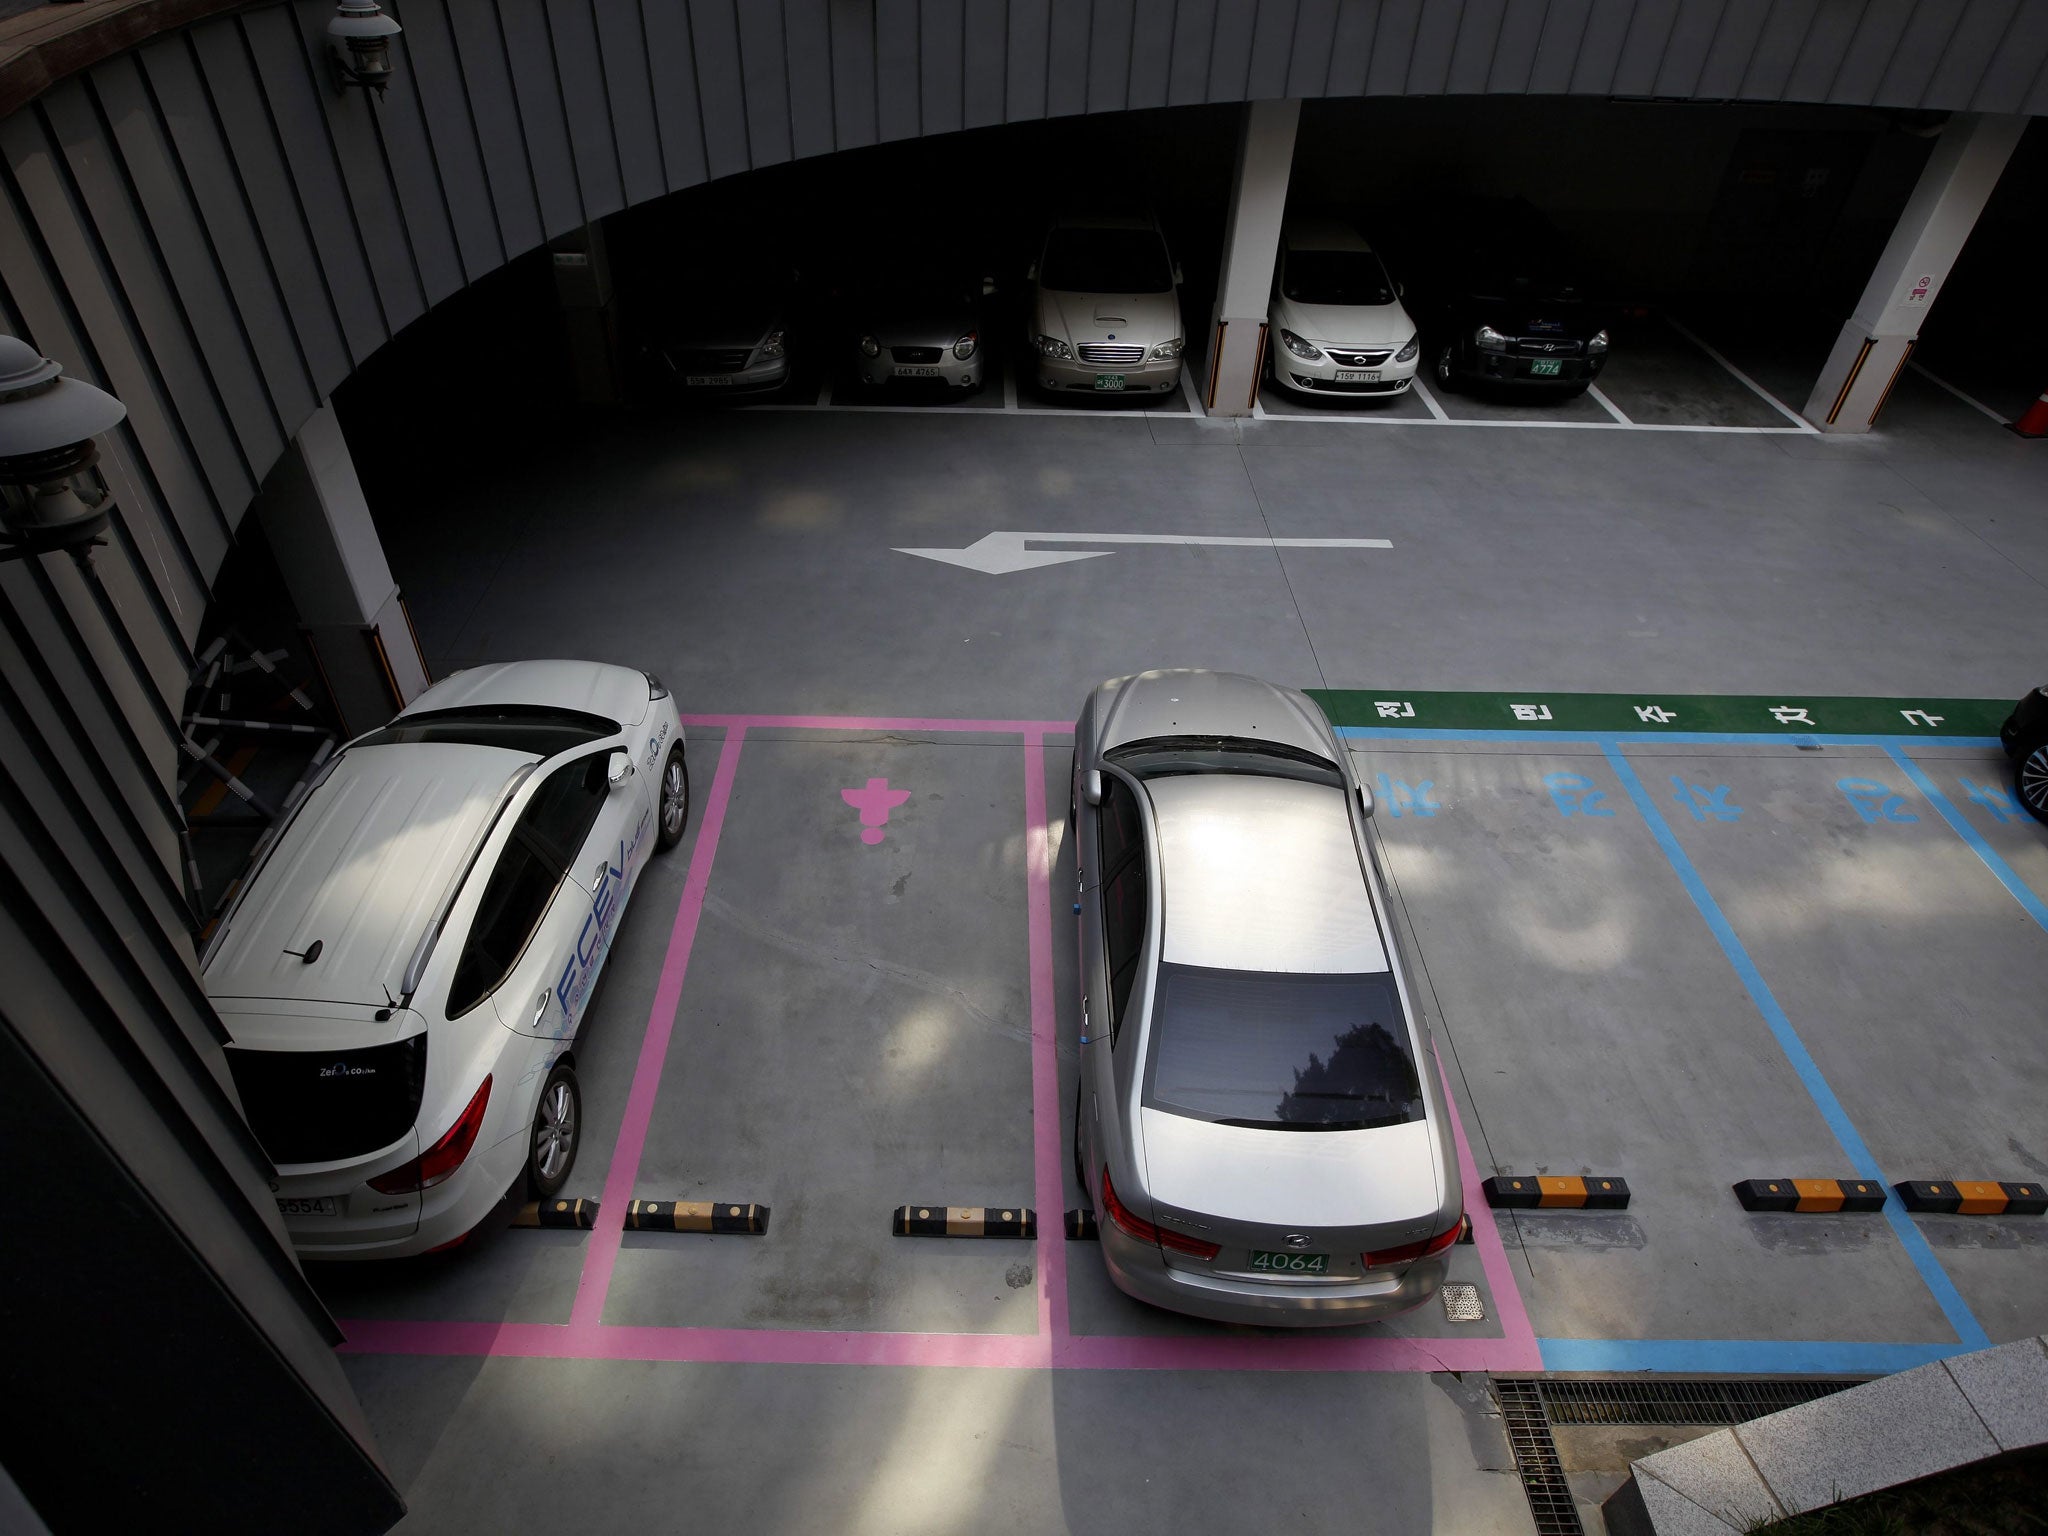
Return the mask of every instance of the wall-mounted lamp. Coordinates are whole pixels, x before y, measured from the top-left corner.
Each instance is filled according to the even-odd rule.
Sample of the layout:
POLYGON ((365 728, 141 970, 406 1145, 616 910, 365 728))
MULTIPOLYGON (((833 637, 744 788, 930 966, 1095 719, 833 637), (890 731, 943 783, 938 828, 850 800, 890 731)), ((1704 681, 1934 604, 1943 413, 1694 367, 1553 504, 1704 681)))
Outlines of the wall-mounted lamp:
POLYGON ((109 519, 112 504, 98 485, 79 479, 99 458, 94 437, 120 423, 127 413, 120 400, 89 384, 62 377, 61 367, 18 338, 0 334, 0 526, 0 562, 52 552, 68 552, 84 568, 109 519))
POLYGON ((339 0, 336 15, 326 29, 332 44, 331 55, 337 92, 343 94, 353 85, 381 96, 392 75, 390 39, 403 31, 397 22, 384 14, 377 0, 339 0))

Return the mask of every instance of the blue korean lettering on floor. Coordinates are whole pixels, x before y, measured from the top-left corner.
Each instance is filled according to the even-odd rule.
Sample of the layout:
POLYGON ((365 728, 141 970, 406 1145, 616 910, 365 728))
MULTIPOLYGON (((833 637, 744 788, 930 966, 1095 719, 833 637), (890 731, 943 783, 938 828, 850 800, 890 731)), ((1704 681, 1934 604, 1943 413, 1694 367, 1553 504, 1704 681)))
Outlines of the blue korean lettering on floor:
POLYGON ((1726 822, 1738 821, 1743 813, 1743 808, 1727 799, 1732 792, 1729 785, 1715 785, 1710 791, 1706 786, 1688 784, 1679 775, 1671 775, 1674 790, 1673 799, 1690 811, 1695 821, 1704 822, 1710 819, 1726 822))
POLYGON ((1918 823, 1918 815, 1906 810, 1904 797, 1893 792, 1886 784, 1872 779, 1846 777, 1836 781, 1836 786, 1867 825, 1880 822, 1918 823))
POLYGON ((1392 779, 1385 772, 1377 775, 1380 790, 1379 801, 1396 820, 1408 815, 1432 818, 1442 806, 1432 798, 1433 780, 1422 780, 1412 787, 1404 781, 1392 779))
POLYGON ((1593 780, 1583 775, 1565 772, 1544 775, 1543 782, 1560 814, 1567 818, 1576 815, 1598 818, 1613 818, 1617 812, 1601 803, 1606 799, 1606 792, 1595 788, 1593 780))

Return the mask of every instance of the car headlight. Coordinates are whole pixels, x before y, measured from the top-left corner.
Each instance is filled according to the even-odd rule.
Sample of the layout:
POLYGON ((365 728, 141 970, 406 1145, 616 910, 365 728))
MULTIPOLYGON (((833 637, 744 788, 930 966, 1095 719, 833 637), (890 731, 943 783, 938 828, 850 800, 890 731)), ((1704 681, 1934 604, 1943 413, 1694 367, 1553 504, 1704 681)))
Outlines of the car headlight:
POLYGON ((1603 328, 1586 343, 1586 350, 1589 355, 1603 354, 1609 350, 1610 340, 1608 331, 1603 328))
POLYGON ((1320 349, 1290 331, 1283 328, 1280 333, 1283 343, 1290 352, 1305 361, 1317 361, 1322 359, 1323 355, 1320 349))
POLYGON ((1068 341, 1048 336, 1041 335, 1035 338, 1037 348, 1044 357, 1071 360, 1073 353, 1068 341))
POLYGON ((785 355, 785 332, 779 329, 767 335, 757 350, 763 358, 779 358, 785 355))
POLYGON ((959 360, 965 361, 974 356, 978 343, 978 333, 970 331, 957 339, 952 348, 953 355, 959 360))
POLYGON ((1150 355, 1153 360, 1174 360, 1181 356, 1184 346, 1184 338, 1174 338, 1153 348, 1150 355))
POLYGON ((871 336, 863 336, 859 343, 860 349, 865 356, 872 358, 879 356, 880 348, 878 340, 871 336))
POLYGON ((1504 352, 1507 344, 1507 338, 1489 325, 1482 324, 1477 330, 1474 337, 1475 344, 1480 350, 1490 352, 1504 352))
POLYGON ((1405 363, 1415 358, 1419 350, 1419 334, 1412 337, 1395 355, 1393 360, 1398 363, 1405 363))

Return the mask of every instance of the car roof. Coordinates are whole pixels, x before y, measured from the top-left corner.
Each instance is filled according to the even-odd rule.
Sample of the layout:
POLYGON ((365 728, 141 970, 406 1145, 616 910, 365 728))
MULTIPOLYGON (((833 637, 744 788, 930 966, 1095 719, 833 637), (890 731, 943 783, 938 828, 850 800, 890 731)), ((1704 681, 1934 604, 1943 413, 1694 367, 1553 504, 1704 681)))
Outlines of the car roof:
POLYGON ((1154 777, 1144 781, 1155 814, 1163 891, 1163 961, 1222 969, 1322 974, 1382 973, 1390 968, 1353 838, 1346 795, 1336 787, 1283 777, 1233 773, 1203 773, 1154 777))
POLYGON ((500 747, 418 742, 349 748, 293 817, 232 912, 202 971, 209 996, 380 1004, 399 995, 410 958, 453 881, 460 878, 514 776, 539 759, 500 747), (318 940, 322 950, 311 964, 296 956, 318 940))
POLYGON ((645 716, 650 698, 646 674, 627 667, 577 660, 531 660, 483 665, 452 673, 413 700, 399 718, 428 711, 512 705, 555 708, 594 714, 629 726, 645 716))
POLYGON ((1357 230, 1341 222, 1333 220, 1304 219, 1288 221, 1283 230, 1283 237, 1289 250, 1325 250, 1370 252, 1374 248, 1357 230))

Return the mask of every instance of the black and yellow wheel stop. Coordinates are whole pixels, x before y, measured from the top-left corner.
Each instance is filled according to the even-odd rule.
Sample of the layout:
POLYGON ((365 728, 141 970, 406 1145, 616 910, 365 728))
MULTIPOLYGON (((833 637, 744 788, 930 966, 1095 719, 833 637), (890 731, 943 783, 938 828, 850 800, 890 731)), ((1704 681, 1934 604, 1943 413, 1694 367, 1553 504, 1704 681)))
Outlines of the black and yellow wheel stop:
POLYGON ((1615 1176, 1521 1176, 1499 1175, 1486 1179, 1482 1186, 1490 1207, 1515 1209, 1536 1208, 1623 1209, 1629 1206, 1630 1192, 1626 1180, 1615 1176))
POLYGON ((589 1230, 594 1226, 600 1203, 594 1199, 558 1198, 524 1204, 516 1214, 510 1224, 513 1228, 529 1228, 589 1230))
POLYGON ((1889 1198, 1883 1184, 1859 1180, 1777 1178, 1741 1180, 1732 1186, 1745 1211, 1820 1213, 1881 1211, 1889 1198))
POLYGON ((769 1207, 756 1203, 732 1201, 665 1201, 636 1199, 629 1205, 624 1224, 627 1230, 702 1233, 725 1235, 764 1235, 767 1231, 770 1213, 769 1207))
POLYGON ((1909 1211, 1926 1213, 2004 1215, 2048 1214, 2048 1186, 2041 1182, 1957 1181, 1902 1181, 1893 1186, 1909 1211))
POLYGON ((898 1208, 892 1216, 892 1233, 898 1236, 977 1238, 1036 1238, 1036 1213, 1024 1207, 959 1207, 911 1204, 898 1208))
POLYGON ((1091 1209, 1072 1209, 1065 1212, 1065 1237, 1071 1241, 1099 1241, 1099 1231, 1095 1212, 1091 1209))

